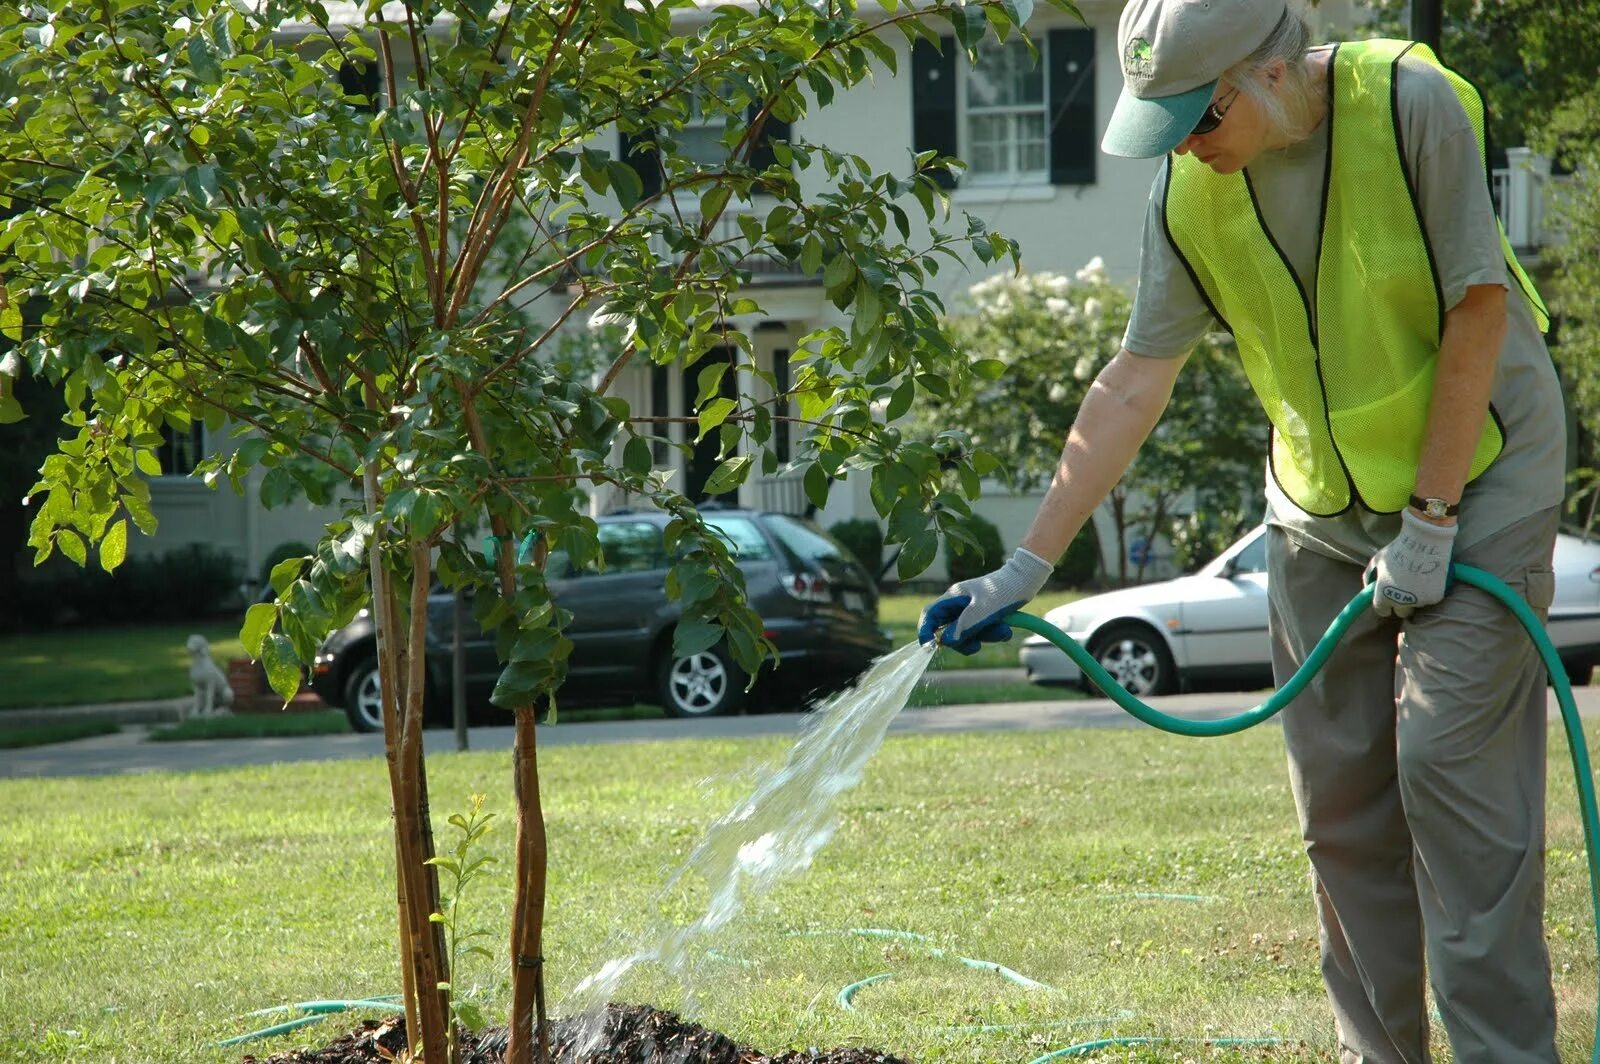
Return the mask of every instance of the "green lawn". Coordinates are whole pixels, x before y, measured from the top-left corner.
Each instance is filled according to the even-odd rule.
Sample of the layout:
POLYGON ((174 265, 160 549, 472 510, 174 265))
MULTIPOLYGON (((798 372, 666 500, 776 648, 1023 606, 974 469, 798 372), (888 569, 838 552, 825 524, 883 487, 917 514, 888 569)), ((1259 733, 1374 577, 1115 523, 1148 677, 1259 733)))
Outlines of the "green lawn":
POLYGON ((190 634, 198 633, 210 640, 213 656, 224 668, 228 657, 243 656, 238 624, 208 622, 170 625, 62 630, 0 636, 0 709, 157 699, 181 696, 189 692, 188 657, 183 645, 190 634))
POLYGON ((111 721, 87 720, 72 720, 17 729, 0 729, 0 749, 15 749, 59 743, 120 732, 120 725, 111 721))
POLYGON ((189 719, 178 724, 151 729, 147 737, 150 742, 300 736, 349 733, 351 729, 344 711, 330 709, 314 712, 241 714, 189 719))
MULTIPOLYGON (((1285 1036, 1290 1046, 1260 1050, 1124 1049, 1080 1059, 1125 1062, 1298 1062, 1336 1059, 1317 967, 1315 926, 1277 730, 1265 728, 1231 738, 1198 741, 1145 730, 892 737, 842 803, 840 829, 806 874, 753 901, 704 948, 692 987, 703 1022, 765 1049, 865 1043, 927 1063, 1026 1064, 1052 1049, 1106 1035, 1285 1036), (1052 988, 1028 991, 903 941, 851 935, 853 927, 918 932, 952 954, 1001 963, 1052 988), (853 1014, 834 1003, 844 985, 886 972, 893 977, 860 991, 853 1014), (1025 1024, 1001 1032, 951 1029, 983 1024, 1025 1024), (1074 1029, 1045 1025, 1101 1018, 1074 1029)), ((263 1045, 218 1051, 212 1043, 262 1023, 245 1012, 287 1002, 394 991, 392 846, 384 764, 373 760, 108 779, 0 781, 0 942, 0 1062, 136 1060, 142 1064, 206 1064, 326 1042, 333 1023, 263 1045)), ((621 949, 615 937, 659 913, 681 920, 704 904, 708 885, 692 878, 663 895, 661 885, 705 831, 786 748, 781 739, 545 748, 540 757, 552 860, 546 950, 552 1003, 621 949)), ((1552 737, 1549 926, 1565 1059, 1588 1059, 1597 970, 1579 828, 1559 734, 1552 737)), ((466 902, 469 926, 496 928, 493 962, 475 960, 457 976, 499 1009, 508 993, 504 938, 510 894, 509 758, 503 752, 437 755, 429 765, 435 824, 482 791, 501 817, 487 844, 501 862, 466 902)), ((617 996, 675 1008, 684 988, 646 967, 617 996)))
MULTIPOLYGON (((940 595, 895 594, 881 596, 879 610, 880 623, 891 632, 896 645, 915 640, 922 610, 940 595)), ((977 654, 968 656, 949 651, 939 654, 933 665, 934 669, 1011 668, 1018 667, 1018 639, 1006 643, 985 645, 977 654)), ((1026 607, 1027 611, 1041 617, 1049 610, 1085 596, 1085 592, 1066 590, 1044 592, 1026 607)))

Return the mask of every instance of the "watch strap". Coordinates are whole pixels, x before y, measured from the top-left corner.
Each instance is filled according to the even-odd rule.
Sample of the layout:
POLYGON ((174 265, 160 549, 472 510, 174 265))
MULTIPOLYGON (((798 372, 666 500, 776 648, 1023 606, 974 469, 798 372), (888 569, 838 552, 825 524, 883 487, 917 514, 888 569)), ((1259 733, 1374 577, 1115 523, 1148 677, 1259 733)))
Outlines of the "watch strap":
POLYGON ((1443 499, 1433 498, 1426 498, 1413 494, 1409 500, 1409 505, 1418 511, 1433 516, 1442 516, 1447 517, 1456 516, 1459 511, 1459 504, 1446 503, 1443 499), (1444 503, 1442 513, 1437 513, 1429 504, 1444 503))

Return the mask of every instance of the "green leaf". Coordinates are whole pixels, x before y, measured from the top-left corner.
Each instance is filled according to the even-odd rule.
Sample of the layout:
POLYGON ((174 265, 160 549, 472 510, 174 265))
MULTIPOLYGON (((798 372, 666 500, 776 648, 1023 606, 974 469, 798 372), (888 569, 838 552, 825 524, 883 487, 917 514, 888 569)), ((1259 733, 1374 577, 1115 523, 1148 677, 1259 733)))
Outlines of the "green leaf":
POLYGON ((653 466, 651 446, 645 439, 636 436, 629 439, 624 448, 623 459, 624 469, 630 473, 641 476, 647 474, 653 466))
POLYGON ((980 359, 973 362, 971 368, 975 375, 986 380, 999 380, 1005 373, 1007 368, 1004 362, 994 359, 980 359))
POLYGON ((675 627, 673 635, 673 658, 680 658, 706 650, 720 641, 725 631, 721 626, 707 620, 685 618, 675 627))
POLYGON ((119 518, 108 530, 100 543, 99 556, 102 569, 108 573, 114 572, 126 559, 128 536, 127 520, 119 518))
POLYGON ((730 363, 726 361, 719 361, 703 367, 697 377, 697 393, 696 404, 702 404, 716 394, 730 363))
POLYGON ((930 529, 925 529, 908 539, 899 556, 897 566, 899 576, 901 580, 910 579, 923 571, 931 564, 936 552, 938 539, 936 534, 930 529))
POLYGON ((823 274, 823 284, 826 289, 831 291, 848 283, 855 275, 855 264, 847 255, 837 254, 829 262, 823 274))
POLYGON ((282 596, 286 594, 290 585, 299 577, 305 562, 304 557, 293 557, 284 559, 273 567, 269 575, 269 583, 277 595, 282 596))
POLYGON ((612 159, 606 165, 606 171, 620 203, 624 210, 630 209, 638 203, 645 191, 641 178, 631 165, 612 159))
POLYGON ((87 555, 85 543, 79 534, 69 529, 60 529, 57 538, 57 546, 63 554, 80 566, 86 565, 87 555))
POLYGON ((821 268, 824 251, 823 243, 813 234, 808 236, 803 246, 800 262, 802 272, 808 276, 815 274, 821 268))
POLYGON ((262 655, 262 644, 277 620, 277 606, 272 603, 256 603, 248 607, 241 630, 240 639, 247 654, 253 659, 259 660, 262 655))
POLYGON ((300 688, 302 672, 289 637, 281 633, 272 633, 266 637, 262 645, 260 660, 267 674, 269 685, 287 703, 292 700, 300 688))
POLYGON ((712 401, 700 409, 698 416, 699 431, 696 439, 702 438, 713 429, 722 424, 737 407, 737 401, 730 398, 722 397, 712 401))
POLYGON ((12 424, 26 419, 26 414, 19 402, 14 397, 7 395, 0 395, 0 425, 12 424))
POLYGON ((809 501, 820 510, 826 507, 831 482, 826 472, 819 463, 814 463, 807 468, 803 479, 803 483, 806 495, 809 501))
POLYGON ((719 216, 726 207, 731 196, 731 189, 722 185, 715 185, 701 197, 700 206, 701 218, 709 220, 719 216))
POLYGON ((896 389, 891 396, 885 412, 886 420, 890 423, 895 422, 909 411, 915 395, 915 381, 909 374, 896 389))
POLYGON ((23 331, 24 319, 21 307, 14 302, 10 302, 0 308, 0 333, 12 340, 20 342, 23 338, 23 331))
POLYGON ((722 494, 734 490, 742 484, 747 477, 753 462, 753 455, 740 455, 728 458, 716 468, 707 482, 704 490, 710 494, 722 494))

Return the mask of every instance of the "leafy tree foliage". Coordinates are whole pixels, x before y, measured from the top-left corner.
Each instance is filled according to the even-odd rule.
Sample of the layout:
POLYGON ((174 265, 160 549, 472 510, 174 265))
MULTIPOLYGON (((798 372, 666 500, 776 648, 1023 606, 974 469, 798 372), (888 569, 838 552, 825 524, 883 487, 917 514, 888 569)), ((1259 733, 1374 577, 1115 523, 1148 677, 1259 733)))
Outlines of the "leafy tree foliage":
MULTIPOLYGON (((972 378, 945 403, 923 405, 916 418, 925 436, 951 423, 965 427, 975 447, 1002 456, 998 469, 1016 491, 1046 484, 1058 465, 1062 443, 1097 372, 1118 353, 1131 305, 1127 292, 1109 280, 1098 257, 1073 276, 1048 273, 993 276, 969 288, 970 309, 947 320, 953 341, 972 360, 972 378)), ((1129 570, 1129 545, 1134 535, 1171 537, 1174 519, 1192 511, 1208 515, 1216 529, 1228 530, 1261 512, 1261 471, 1266 439, 1265 420, 1241 368, 1230 337, 1209 335, 1190 357, 1167 411, 1108 501, 1116 532, 1119 582, 1142 578, 1143 563, 1129 570)), ((962 471, 957 478, 975 479, 975 471, 962 471)))
POLYGON ((939 324, 944 309, 925 284, 943 261, 1016 259, 1016 245, 970 219, 954 228, 934 173, 948 163, 924 153, 890 173, 819 144, 763 138, 770 121, 794 122, 897 61, 889 37, 939 39, 928 20, 946 20, 963 50, 1028 21, 1032 0, 882 4, 869 21, 851 4, 774 0, 752 8, 613 0, 368 0, 356 25, 338 25, 316 0, 43 0, 0 8, 0 187, 13 213, 0 224, 7 304, 0 317, 27 373, 63 389, 67 435, 33 487, 35 556, 121 563, 130 529, 154 530, 148 487, 162 428, 203 423, 238 440, 199 469, 207 483, 242 490, 256 468, 265 505, 300 495, 345 506, 310 556, 274 568, 275 602, 251 608, 242 636, 280 694, 291 695, 322 637, 371 600, 376 620, 397 834, 402 964, 413 1045, 431 1061, 451 1059, 442 950, 421 744, 426 599, 432 578, 469 589, 506 665, 493 699, 517 713, 511 1061, 544 1055, 542 929, 545 854, 532 705, 560 682, 570 648, 541 571, 549 547, 583 564, 599 553, 585 488, 622 491, 669 511, 670 589, 687 610, 674 643, 684 653, 724 640, 747 669, 769 651, 727 548, 652 463, 657 423, 612 392, 629 365, 695 366, 710 348, 733 345, 740 357, 701 368, 693 430, 721 445, 709 491, 724 494, 781 465, 771 441, 778 410, 795 409, 806 430, 795 459, 814 501, 846 470, 870 471, 878 505, 894 515, 903 575, 925 568, 964 502, 940 475, 945 463, 974 478, 983 455, 900 436, 874 410, 960 387, 965 368, 939 324), (802 340, 789 394, 778 396, 739 323, 759 313, 749 265, 766 259, 812 277, 843 317, 802 340), (621 339, 597 373, 561 344, 585 320, 613 323, 621 339), (448 531, 485 524, 497 544, 537 534, 538 550, 471 553, 448 531), (687 122, 721 123, 721 157, 695 159, 679 142, 687 122), (652 180, 608 150, 618 130, 632 138, 652 180), (25 328, 18 307, 41 302, 38 325, 25 328), (737 398, 723 397, 722 375, 737 377, 737 398))

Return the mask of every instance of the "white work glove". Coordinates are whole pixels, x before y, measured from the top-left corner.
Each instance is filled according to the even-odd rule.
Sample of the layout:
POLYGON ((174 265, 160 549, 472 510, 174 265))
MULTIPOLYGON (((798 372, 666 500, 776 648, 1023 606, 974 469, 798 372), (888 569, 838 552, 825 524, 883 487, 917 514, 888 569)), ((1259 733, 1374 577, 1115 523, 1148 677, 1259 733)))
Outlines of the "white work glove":
POLYGON ((1453 543, 1457 533, 1457 525, 1438 525, 1425 520, 1408 509, 1402 512, 1402 528, 1395 540, 1373 557, 1366 570, 1365 580, 1374 585, 1373 609, 1381 616, 1407 618, 1417 609, 1433 605, 1442 600, 1449 587, 1453 543))
POLYGON ((1035 597, 1053 572, 1053 566, 1037 555, 1019 546, 1007 563, 993 573, 956 583, 939 599, 923 612, 918 639, 924 643, 931 641, 942 627, 939 642, 967 655, 975 654, 984 642, 999 642, 1011 639, 1012 631, 1003 619, 1035 597))

